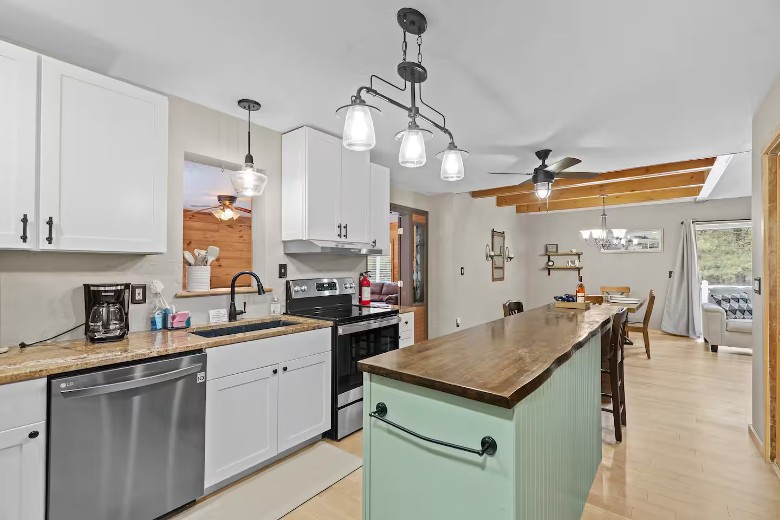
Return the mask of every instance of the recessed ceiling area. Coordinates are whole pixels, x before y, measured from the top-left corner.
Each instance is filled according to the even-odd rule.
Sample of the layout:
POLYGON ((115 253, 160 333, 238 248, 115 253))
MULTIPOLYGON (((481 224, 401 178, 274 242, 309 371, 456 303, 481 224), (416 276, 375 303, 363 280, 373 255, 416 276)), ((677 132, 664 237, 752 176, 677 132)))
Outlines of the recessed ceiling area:
MULTIPOLYGON (((428 164, 412 170, 398 166, 398 144, 392 136, 406 126, 406 114, 376 101, 385 114, 374 121, 377 141, 371 159, 392 169, 392 183, 401 188, 425 193, 466 192, 508 184, 509 179, 488 175, 488 171, 528 171, 538 164, 533 152, 544 147, 581 159, 584 170, 604 172, 745 151, 750 148, 751 116, 780 70, 775 41, 780 2, 769 0, 711 0, 628 2, 622 0, 533 2, 497 1, 488 3, 423 0, 412 5, 428 17, 428 30, 423 37, 423 62, 429 73, 423 88, 426 102, 445 113, 458 145, 470 152, 464 181, 442 182, 435 153, 446 148, 447 140, 438 133, 428 144, 428 164)), ((394 17, 405 2, 342 1, 258 2, 247 0, 200 2, 138 0, 134 2, 35 0, 4 0, 0 9, 0 37, 64 60, 243 118, 234 100, 250 96, 264 105, 252 118, 255 123, 283 132, 305 124, 341 136, 343 122, 333 115, 373 73, 397 82, 396 67, 401 58, 401 33, 394 17)), ((739 191, 750 175, 732 184, 739 191)))

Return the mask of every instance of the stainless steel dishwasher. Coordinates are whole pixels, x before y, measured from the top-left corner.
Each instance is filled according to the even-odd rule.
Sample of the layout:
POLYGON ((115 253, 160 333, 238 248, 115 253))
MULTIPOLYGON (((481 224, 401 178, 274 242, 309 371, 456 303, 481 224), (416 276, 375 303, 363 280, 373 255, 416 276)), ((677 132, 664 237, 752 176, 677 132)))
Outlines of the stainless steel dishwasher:
POLYGON ((49 520, 151 520, 202 496, 204 489, 204 446, 206 383, 206 354, 200 353, 50 379, 49 385, 50 411, 49 429, 48 516, 49 520))

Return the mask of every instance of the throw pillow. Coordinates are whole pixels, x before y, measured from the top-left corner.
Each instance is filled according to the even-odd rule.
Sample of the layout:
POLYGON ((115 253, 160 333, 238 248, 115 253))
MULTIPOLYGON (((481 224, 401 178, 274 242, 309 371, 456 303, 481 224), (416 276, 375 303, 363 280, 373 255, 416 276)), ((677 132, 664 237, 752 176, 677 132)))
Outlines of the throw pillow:
POLYGON ((752 320, 752 301, 747 293, 737 293, 735 294, 710 294, 711 301, 725 310, 727 319, 741 319, 752 320))

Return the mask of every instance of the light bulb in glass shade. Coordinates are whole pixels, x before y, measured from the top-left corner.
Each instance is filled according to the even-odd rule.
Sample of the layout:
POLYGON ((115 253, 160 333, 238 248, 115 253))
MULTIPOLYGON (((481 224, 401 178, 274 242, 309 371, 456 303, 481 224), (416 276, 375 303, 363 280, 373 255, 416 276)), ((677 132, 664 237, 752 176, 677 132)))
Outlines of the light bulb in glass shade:
POLYGON ((353 104, 347 110, 345 121, 343 137, 343 146, 349 150, 362 151, 371 149, 375 146, 376 141, 373 122, 369 107, 365 105, 353 104))
POLYGON ((591 230, 581 230, 580 232, 583 240, 588 240, 590 237, 591 239, 591 230))
POLYGON ((537 182, 534 186, 535 195, 540 199, 546 199, 550 195, 551 191, 551 182, 537 182))
POLYGON ((268 177, 262 173, 255 170, 252 163, 246 163, 243 170, 231 174, 231 182, 235 190, 239 195, 249 197, 258 196, 262 194, 268 181, 268 177))
POLYGON ((457 181, 463 179, 464 175, 464 170, 463 157, 460 150, 453 148, 449 148, 443 152, 441 170, 440 175, 442 180, 449 181, 457 181))
POLYGON ((404 131, 399 152, 399 163, 403 166, 411 168, 420 167, 426 163, 426 153, 423 133, 418 127, 411 127, 404 131))
POLYGON ((627 230, 618 228, 616 229, 612 229, 613 236, 620 240, 624 239, 627 232, 627 230))
POLYGON ((230 219, 234 217, 234 211, 230 208, 225 208, 222 214, 222 220, 226 220, 230 219))

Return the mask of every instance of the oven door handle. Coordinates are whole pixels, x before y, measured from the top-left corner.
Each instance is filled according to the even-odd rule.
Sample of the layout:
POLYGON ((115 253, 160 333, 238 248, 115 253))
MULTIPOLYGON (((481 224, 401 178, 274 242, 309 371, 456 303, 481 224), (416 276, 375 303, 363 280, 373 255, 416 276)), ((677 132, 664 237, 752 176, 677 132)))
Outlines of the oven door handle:
POLYGON ((399 316, 392 316, 392 317, 374 320, 351 324, 343 325, 338 327, 338 335, 340 336, 375 329, 386 327, 398 324, 401 320, 399 316))

